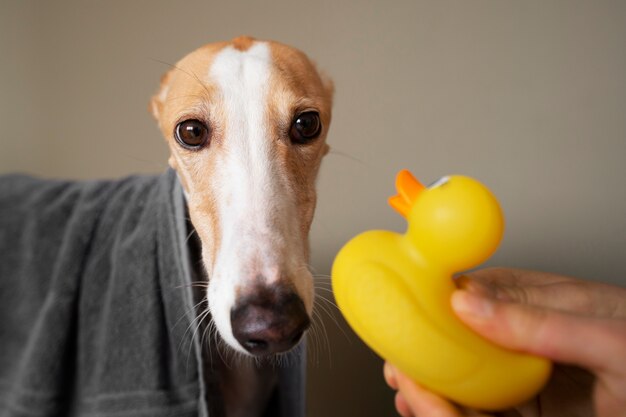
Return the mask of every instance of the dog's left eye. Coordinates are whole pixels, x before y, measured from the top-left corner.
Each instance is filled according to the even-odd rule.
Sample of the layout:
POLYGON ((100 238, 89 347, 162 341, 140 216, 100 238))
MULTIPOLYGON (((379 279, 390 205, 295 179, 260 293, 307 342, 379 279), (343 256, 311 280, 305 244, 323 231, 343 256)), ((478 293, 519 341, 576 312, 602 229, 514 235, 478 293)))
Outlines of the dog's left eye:
POLYGON ((185 148, 193 150, 199 149, 207 143, 208 139, 209 131, 205 123, 195 119, 191 119, 182 122, 177 125, 175 131, 175 137, 178 143, 185 148))
POLYGON ((299 114, 294 120, 290 132, 290 137, 293 143, 304 144, 316 138, 321 133, 321 123, 318 112, 310 111, 299 114))

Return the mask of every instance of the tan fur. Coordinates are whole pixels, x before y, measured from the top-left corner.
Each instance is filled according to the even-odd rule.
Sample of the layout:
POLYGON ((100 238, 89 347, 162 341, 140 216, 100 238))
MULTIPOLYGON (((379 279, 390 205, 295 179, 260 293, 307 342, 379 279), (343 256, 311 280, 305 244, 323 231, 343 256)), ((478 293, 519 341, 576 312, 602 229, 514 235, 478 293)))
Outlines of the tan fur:
POLYGON ((249 36, 244 35, 233 39, 231 42, 234 48, 240 51, 244 51, 248 50, 253 43, 254 43, 255 39, 249 36))
POLYGON ((312 145, 279 147, 279 160, 286 176, 291 179, 291 186, 297 196, 297 204, 300 214, 302 240, 307 238, 313 217, 316 203, 315 180, 322 157, 327 153, 328 146, 324 140, 331 121, 331 114, 333 87, 329 80, 323 80, 312 63, 303 53, 292 48, 278 43, 272 43, 272 51, 275 67, 270 82, 271 103, 268 109, 268 114, 274 137, 280 137, 283 133, 277 129, 288 130, 294 114, 309 110, 319 110, 323 131, 319 141, 312 145))

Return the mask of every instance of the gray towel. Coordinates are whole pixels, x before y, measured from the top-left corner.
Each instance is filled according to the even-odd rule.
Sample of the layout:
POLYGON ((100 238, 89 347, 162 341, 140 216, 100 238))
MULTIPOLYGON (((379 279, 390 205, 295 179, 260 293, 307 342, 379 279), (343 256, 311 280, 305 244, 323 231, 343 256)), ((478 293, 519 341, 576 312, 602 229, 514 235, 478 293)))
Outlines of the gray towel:
MULTIPOLYGON (((0 177, 0 416, 207 416, 200 345, 188 330, 194 317, 185 235, 185 213, 183 193, 173 170, 159 176, 131 177, 118 181, 73 182, 40 180, 25 176, 0 177)), ((290 367, 279 370, 278 415, 290 417, 304 416, 304 357, 303 353, 290 367)))

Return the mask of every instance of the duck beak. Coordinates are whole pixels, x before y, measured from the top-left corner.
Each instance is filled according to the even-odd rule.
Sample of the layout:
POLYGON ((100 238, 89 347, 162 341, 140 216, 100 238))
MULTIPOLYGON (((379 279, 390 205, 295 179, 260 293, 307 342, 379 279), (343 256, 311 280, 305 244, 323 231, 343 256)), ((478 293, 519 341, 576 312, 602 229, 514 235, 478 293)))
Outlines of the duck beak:
POLYGON ((404 217, 407 218, 410 211, 419 194, 426 188, 407 170, 401 170, 396 177, 396 187, 398 194, 389 198, 388 202, 391 206, 393 208, 404 217))

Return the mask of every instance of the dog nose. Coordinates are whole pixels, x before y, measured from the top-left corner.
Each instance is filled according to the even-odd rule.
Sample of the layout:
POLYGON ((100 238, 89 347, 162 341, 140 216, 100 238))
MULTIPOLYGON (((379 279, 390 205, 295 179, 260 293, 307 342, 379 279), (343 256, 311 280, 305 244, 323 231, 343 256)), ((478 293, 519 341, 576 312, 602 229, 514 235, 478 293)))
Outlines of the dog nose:
POLYGON ((240 299, 231 311, 231 322, 233 334, 237 341, 251 354, 257 356, 263 356, 287 351, 296 345, 310 324, 310 320, 302 300, 295 292, 281 288, 264 288, 256 289, 240 299))

